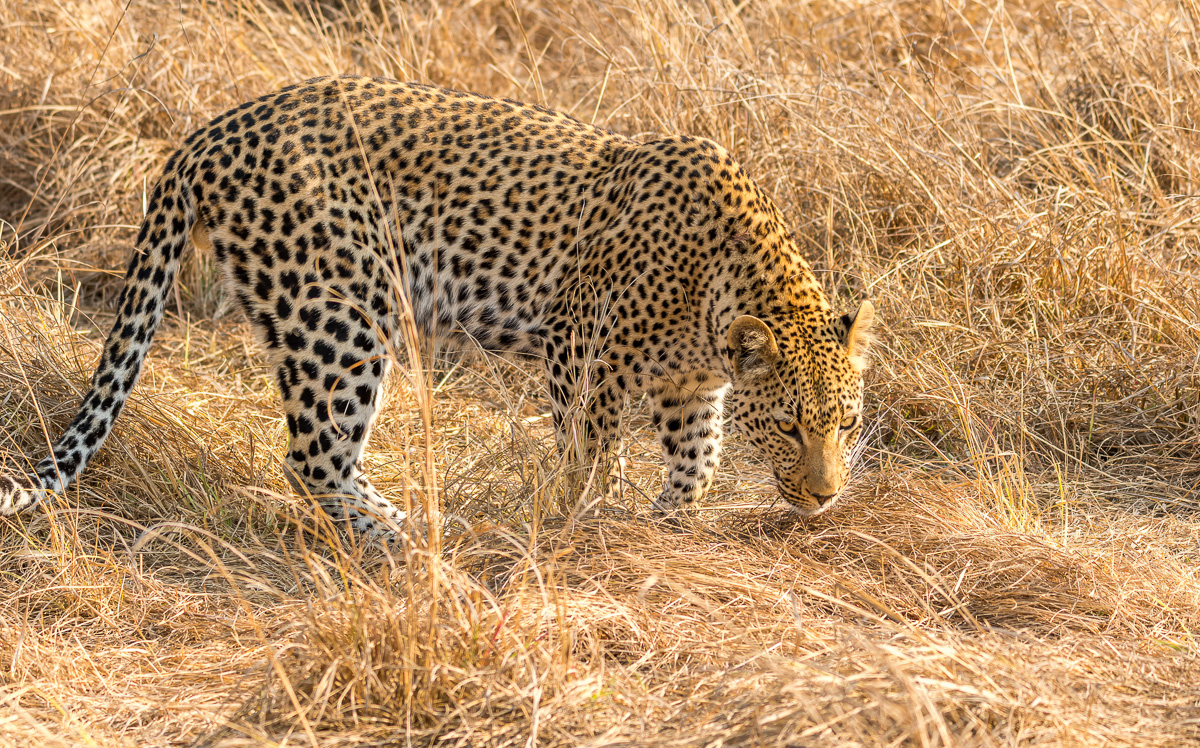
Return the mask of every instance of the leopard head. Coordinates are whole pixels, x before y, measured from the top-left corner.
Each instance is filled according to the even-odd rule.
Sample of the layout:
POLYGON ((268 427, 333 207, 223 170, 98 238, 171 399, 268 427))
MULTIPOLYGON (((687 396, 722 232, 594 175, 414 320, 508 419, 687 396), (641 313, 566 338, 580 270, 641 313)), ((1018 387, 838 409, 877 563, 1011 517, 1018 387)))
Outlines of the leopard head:
POLYGON ((740 316, 727 332, 728 350, 734 375, 730 396, 734 424, 767 455, 782 496, 793 510, 806 517, 818 515, 833 505, 848 481, 852 456, 863 425, 863 372, 866 367, 875 307, 865 300, 854 314, 834 317, 819 325, 792 318, 770 324, 754 316, 740 316))

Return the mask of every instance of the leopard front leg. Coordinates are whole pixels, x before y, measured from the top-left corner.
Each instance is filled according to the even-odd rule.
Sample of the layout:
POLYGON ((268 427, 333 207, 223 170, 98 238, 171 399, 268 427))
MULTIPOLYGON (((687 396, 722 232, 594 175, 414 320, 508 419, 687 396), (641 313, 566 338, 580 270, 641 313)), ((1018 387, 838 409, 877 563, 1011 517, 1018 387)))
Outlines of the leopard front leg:
POLYGON ((549 381, 557 444, 571 475, 571 481, 580 491, 586 484, 595 468, 597 476, 591 478, 594 487, 603 492, 606 498, 612 498, 618 494, 625 482, 622 430, 622 418, 628 396, 627 381, 600 362, 592 368, 587 387, 579 387, 584 377, 576 369, 569 372, 549 366, 549 381))
POLYGON ((723 431, 722 426, 723 400, 729 385, 721 381, 701 377, 701 381, 688 387, 686 379, 682 386, 668 385, 651 392, 652 415, 663 451, 667 472, 664 488, 652 505, 655 510, 665 513, 686 512, 698 504, 709 488, 719 461, 723 431))

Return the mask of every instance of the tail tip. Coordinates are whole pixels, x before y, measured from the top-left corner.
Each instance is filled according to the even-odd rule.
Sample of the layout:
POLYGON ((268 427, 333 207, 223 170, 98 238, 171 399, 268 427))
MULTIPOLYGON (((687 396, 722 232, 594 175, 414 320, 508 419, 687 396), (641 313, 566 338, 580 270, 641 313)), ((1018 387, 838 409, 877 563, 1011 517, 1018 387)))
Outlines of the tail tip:
POLYGON ((33 507, 45 499, 50 491, 45 487, 35 477, 20 475, 16 476, 0 474, 0 516, 8 516, 33 507))

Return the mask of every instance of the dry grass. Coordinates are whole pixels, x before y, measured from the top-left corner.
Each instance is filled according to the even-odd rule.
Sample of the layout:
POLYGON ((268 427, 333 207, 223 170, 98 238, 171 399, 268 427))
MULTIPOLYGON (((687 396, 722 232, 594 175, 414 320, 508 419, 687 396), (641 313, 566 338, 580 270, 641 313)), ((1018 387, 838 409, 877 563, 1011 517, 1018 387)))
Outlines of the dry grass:
MULTIPOLYGON (((792 218, 803 247, 842 304, 870 295, 885 325, 869 385, 872 433, 852 494, 832 515, 801 523, 775 507, 758 458, 734 439, 709 510, 685 528, 658 527, 638 496, 581 515, 561 487, 540 382, 521 366, 476 356, 398 375, 373 445, 372 475, 392 498, 437 505, 450 519, 444 535, 394 561, 323 540, 277 466, 286 435, 256 343, 218 290, 210 258, 191 255, 146 374, 101 457, 54 510, 0 523, 0 745, 979 745, 1174 745, 1200 742, 1200 585, 1200 310, 1198 20, 1193 3, 953 2, 514 1, 189 0, 164 4, 30 0, 0 6, 0 460, 17 466, 69 420, 95 363, 148 184, 176 142, 223 108, 308 75, 354 70, 543 102, 632 135, 690 132, 726 143, 792 218)), ((633 480, 648 491, 660 470, 649 430, 635 418, 633 480)))

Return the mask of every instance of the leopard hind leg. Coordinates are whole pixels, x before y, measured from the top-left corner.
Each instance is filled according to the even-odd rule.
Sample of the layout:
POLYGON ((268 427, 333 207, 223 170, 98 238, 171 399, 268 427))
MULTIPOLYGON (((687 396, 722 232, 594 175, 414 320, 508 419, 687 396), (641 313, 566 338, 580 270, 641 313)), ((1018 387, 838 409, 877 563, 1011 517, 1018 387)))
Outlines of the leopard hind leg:
POLYGON ((304 355, 293 352, 282 356, 276 368, 289 432, 289 442, 285 463, 288 478, 299 494, 311 496, 334 521, 343 524, 352 533, 370 538, 393 539, 397 530, 404 529, 406 515, 385 498, 373 485, 362 468, 362 455, 377 413, 381 384, 390 366, 390 360, 381 344, 368 351, 345 353, 338 358, 342 368, 332 368, 323 354, 325 343, 316 342, 314 354, 304 355))

